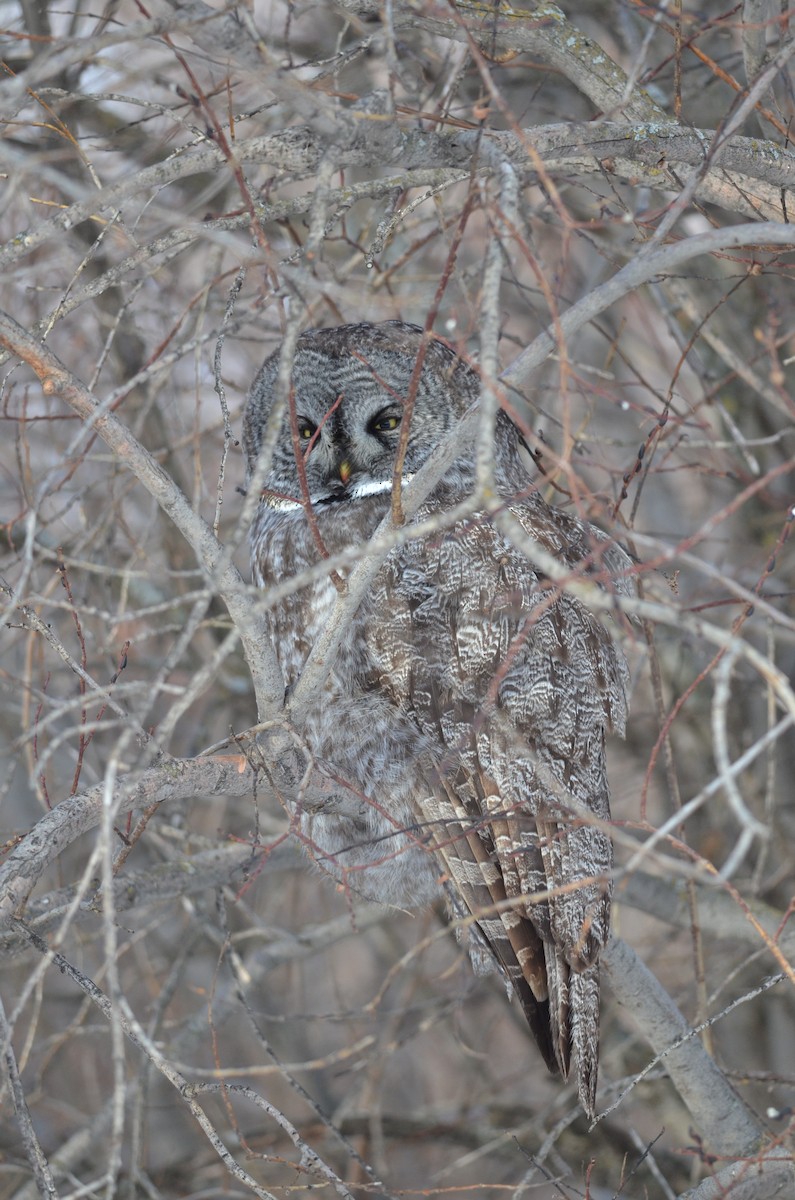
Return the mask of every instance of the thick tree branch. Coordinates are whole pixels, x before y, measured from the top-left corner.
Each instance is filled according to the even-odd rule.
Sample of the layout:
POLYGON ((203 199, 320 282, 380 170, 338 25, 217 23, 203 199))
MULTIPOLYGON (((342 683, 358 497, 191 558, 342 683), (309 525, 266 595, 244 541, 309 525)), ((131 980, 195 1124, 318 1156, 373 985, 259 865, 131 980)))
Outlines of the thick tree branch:
POLYGON ((773 1147, 769 1152, 724 1166, 695 1187, 681 1193, 679 1200, 789 1200, 795 1191, 795 1163, 786 1147, 773 1147))
POLYGON ((758 1149, 765 1133, 694 1034, 671 998, 652 973, 624 941, 613 938, 600 958, 604 973, 618 1001, 627 1009, 656 1054, 660 1056, 680 1095, 710 1147, 719 1153, 736 1156, 754 1154, 758 1149))
MULTIPOLYGON (((637 176, 638 168, 644 168, 643 183, 667 191, 679 191, 678 171, 702 168, 716 131, 684 128, 669 120, 649 123, 568 123, 524 129, 520 137, 510 132, 486 132, 485 137, 526 179, 534 177, 538 158, 550 173, 604 172, 626 179, 637 176)), ((364 115, 356 126, 356 137, 334 145, 337 166, 379 167, 379 178, 372 181, 373 195, 383 194, 382 169, 386 163, 403 168, 402 186, 410 187, 428 180, 418 172, 457 172, 470 167, 484 132, 456 128, 444 134, 405 128, 391 117, 388 122, 392 141, 387 156, 384 143, 385 119, 364 115)), ((770 141, 736 137, 722 143, 694 194, 745 214, 783 214, 781 190, 795 191, 795 153, 770 141), (765 185, 754 204, 754 184, 765 185)), ((7 267, 86 220, 120 206, 142 192, 156 193, 178 181, 224 168, 227 160, 215 144, 203 149, 188 148, 117 183, 92 192, 8 243, 0 252, 0 268, 7 267)), ((308 127, 296 126, 274 134, 242 140, 235 145, 235 160, 241 164, 260 164, 299 176, 314 173, 329 145, 308 127)), ((214 229, 245 227, 247 215, 230 222, 203 223, 169 235, 171 239, 210 235, 214 229)), ((282 216, 280 206, 266 205, 257 211, 263 222, 282 216)), ((286 212, 307 211, 312 200, 289 201, 286 212)), ((480 172, 491 172, 493 158, 480 163, 480 172)))

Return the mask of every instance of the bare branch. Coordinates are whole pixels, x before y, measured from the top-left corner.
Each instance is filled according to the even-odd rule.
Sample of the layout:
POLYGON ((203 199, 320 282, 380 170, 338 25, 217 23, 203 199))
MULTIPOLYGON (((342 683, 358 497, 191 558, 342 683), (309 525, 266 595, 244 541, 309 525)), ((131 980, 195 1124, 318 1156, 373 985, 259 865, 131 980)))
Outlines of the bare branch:
MULTIPOLYGON (((602 958, 608 979, 621 1003, 631 1011, 643 1034, 674 1080, 678 1092, 711 1147, 719 1153, 736 1156, 755 1153, 763 1139, 763 1129, 711 1059, 670 998, 649 970, 624 941, 613 938, 602 958)), ((617 1100, 600 1119, 619 1105, 617 1100)))
MULTIPOLYGON (((5 926, 24 902, 48 865, 56 860, 67 846, 101 822, 105 784, 63 801, 50 813, 41 819, 34 830, 13 850, 0 870, 0 920, 5 926)), ((198 795, 244 795, 252 791, 253 775, 240 757, 225 758, 217 756, 212 758, 162 762, 137 777, 131 773, 120 786, 114 798, 115 812, 120 816, 137 809, 147 809, 156 804, 173 803, 183 799, 192 800, 198 795)))
POLYGON ((0 343, 24 360, 40 377, 45 394, 59 396, 75 410, 89 429, 93 428, 159 504, 188 542, 206 572, 210 586, 216 590, 227 606, 241 638, 262 712, 267 713, 274 703, 281 701, 281 679, 266 629, 251 608, 242 579, 202 518, 192 511, 185 497, 159 465, 112 413, 108 412, 48 349, 31 337, 8 314, 0 313, 0 343))

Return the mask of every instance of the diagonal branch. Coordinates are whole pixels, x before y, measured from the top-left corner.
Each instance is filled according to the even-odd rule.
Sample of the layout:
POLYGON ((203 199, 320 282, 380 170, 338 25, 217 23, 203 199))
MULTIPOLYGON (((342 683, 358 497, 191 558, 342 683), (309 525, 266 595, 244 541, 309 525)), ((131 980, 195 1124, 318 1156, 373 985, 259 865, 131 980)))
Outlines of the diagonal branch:
POLYGON ((106 411, 80 380, 70 372, 52 352, 28 333, 8 313, 0 312, 0 343, 28 364, 40 378, 45 395, 58 395, 81 417, 87 428, 93 428, 158 503, 187 541, 207 575, 209 583, 224 602, 239 634, 252 677, 260 714, 274 713, 281 705, 283 683, 263 617, 251 603, 249 591, 227 553, 203 518, 193 511, 183 493, 152 456, 113 413, 106 411))
POLYGON ((663 1061, 681 1097, 710 1146, 721 1153, 735 1155, 751 1154, 758 1150, 764 1131, 690 1028, 672 999, 649 969, 622 939, 613 938, 602 954, 600 960, 606 976, 619 1002, 630 1010, 643 1035, 663 1061))
MULTIPOLYGON (((102 783, 87 791, 64 800, 38 821, 34 829, 9 855, 0 869, 0 926, 6 925, 26 899, 47 867, 73 842, 100 823, 106 784, 102 783)), ((254 784, 253 772, 245 767, 241 772, 240 756, 210 756, 187 760, 165 759, 143 773, 131 774, 119 784, 114 795, 115 814, 121 816, 135 809, 147 809, 154 805, 194 799, 198 796, 242 796, 250 793, 254 784)))

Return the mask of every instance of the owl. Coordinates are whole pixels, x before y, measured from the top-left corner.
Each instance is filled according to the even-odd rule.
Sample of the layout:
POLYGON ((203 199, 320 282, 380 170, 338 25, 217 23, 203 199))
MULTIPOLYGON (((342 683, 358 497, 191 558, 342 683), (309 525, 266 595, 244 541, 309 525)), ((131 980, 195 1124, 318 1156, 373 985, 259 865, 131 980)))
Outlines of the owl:
MULTIPOLYGON (((611 853, 605 734, 625 728, 626 663, 610 635, 583 603, 550 578, 481 511, 453 512, 475 491, 475 450, 469 445, 452 464, 411 520, 364 597, 300 731, 307 754, 326 786, 289 797, 310 858, 351 894, 409 909, 443 899, 478 971, 497 970, 521 1006, 547 1066, 566 1077, 574 1066, 582 1105, 593 1116, 597 1078, 599 1015, 599 953, 609 934, 611 853)), ((299 338, 292 368, 290 400, 279 430, 269 432, 272 459, 251 530, 252 578, 263 589, 283 584, 329 556, 366 547, 391 506, 396 460, 403 487, 479 398, 479 374, 443 343, 407 323, 392 321, 309 330, 299 338)), ((588 576, 604 589, 627 591, 628 556, 593 526, 547 504, 539 492, 520 431, 502 410, 496 424, 494 483, 504 506, 524 533, 577 577, 588 576)), ((268 604, 267 618, 287 690, 294 685, 335 604, 340 577, 317 569, 308 582, 268 604)), ((249 480, 257 462, 276 395, 278 354, 265 361, 253 383, 243 419, 249 480)))

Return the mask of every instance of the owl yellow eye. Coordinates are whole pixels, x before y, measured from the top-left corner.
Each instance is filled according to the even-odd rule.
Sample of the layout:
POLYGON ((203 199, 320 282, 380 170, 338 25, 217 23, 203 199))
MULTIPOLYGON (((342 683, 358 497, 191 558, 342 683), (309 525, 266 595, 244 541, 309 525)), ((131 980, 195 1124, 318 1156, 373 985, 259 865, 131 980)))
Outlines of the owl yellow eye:
POLYGON ((371 422, 368 430, 373 433, 382 433, 395 430, 400 425, 400 416, 394 412, 387 411, 378 414, 371 422))
POLYGON ((298 421, 298 430, 300 439, 307 442, 311 439, 317 428, 313 423, 305 419, 299 418, 298 421))

